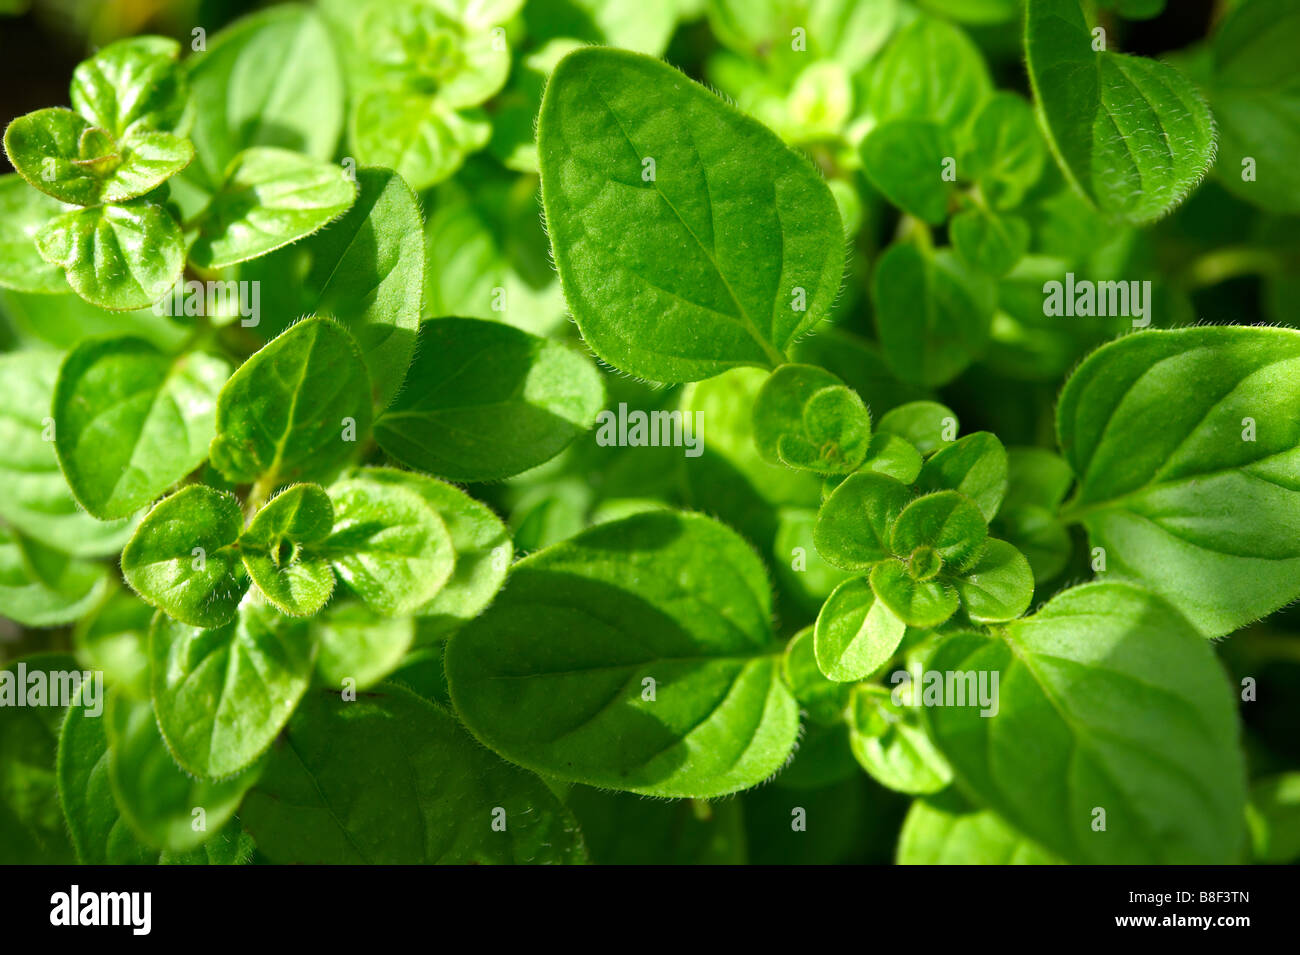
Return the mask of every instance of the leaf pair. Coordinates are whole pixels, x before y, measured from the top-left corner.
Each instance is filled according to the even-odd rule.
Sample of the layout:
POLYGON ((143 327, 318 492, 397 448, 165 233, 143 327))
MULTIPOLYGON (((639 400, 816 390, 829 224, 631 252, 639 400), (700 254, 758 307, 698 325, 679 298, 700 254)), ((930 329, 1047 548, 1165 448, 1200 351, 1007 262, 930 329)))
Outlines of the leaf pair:
POLYGON ((326 491, 315 485, 293 485, 264 505, 246 528, 235 497, 200 484, 188 487, 159 503, 144 520, 122 554, 123 575, 143 598, 175 619, 195 627, 222 627, 234 618, 251 579, 271 604, 290 616, 308 617, 321 609, 333 593, 336 573, 374 612, 386 616, 406 615, 433 598, 451 574, 455 559, 450 537, 440 517, 415 493, 400 486, 355 479, 336 484, 326 491))
POLYGON ((777 369, 764 384, 755 401, 753 409, 755 440, 760 454, 767 462, 823 474, 840 474, 854 471, 868 454, 871 435, 870 415, 861 398, 834 375, 816 366, 788 364, 777 369))

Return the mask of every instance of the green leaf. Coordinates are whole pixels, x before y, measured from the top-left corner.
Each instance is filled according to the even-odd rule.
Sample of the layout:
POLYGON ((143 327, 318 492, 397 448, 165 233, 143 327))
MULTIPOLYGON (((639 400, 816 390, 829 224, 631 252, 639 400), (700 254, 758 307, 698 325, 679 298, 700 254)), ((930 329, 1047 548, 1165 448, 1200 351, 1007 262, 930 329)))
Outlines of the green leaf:
POLYGON ((299 243, 263 259, 256 264, 262 284, 264 329, 268 335, 281 331, 274 323, 311 313, 334 319, 355 335, 366 362, 377 408, 385 407, 401 385, 413 353, 421 310, 421 293, 425 256, 419 199, 398 175, 389 170, 364 168, 357 171, 358 197, 342 218, 299 243), (278 281, 286 269, 303 277, 299 283, 278 281))
POLYGON ((198 160, 186 175, 208 191, 216 191, 234 157, 248 147, 263 146, 295 150, 319 161, 333 158, 343 123, 343 81, 332 41, 316 13, 302 5, 278 6, 241 19, 211 38, 207 50, 186 62, 196 117, 191 134, 198 160))
POLYGON ((1197 88, 1172 66, 1150 59, 1107 51, 1093 52, 1094 39, 1078 0, 1046 0, 1028 5, 1025 26, 1025 48, 1028 71, 1043 125, 1059 165, 1069 180, 1105 213, 1137 223, 1158 219, 1178 205, 1203 178, 1214 160, 1216 135, 1213 116, 1197 88))
POLYGON ((765 461, 822 473, 847 473, 856 469, 867 453, 870 436, 870 414, 860 398, 834 375, 816 366, 788 364, 777 369, 764 384, 753 405, 755 442, 765 461))
POLYGON ((417 609, 423 638, 429 639, 449 633, 477 615, 490 603, 505 581, 514 554, 510 531, 490 508, 454 486, 417 473, 385 468, 369 468, 353 474, 369 482, 399 485, 417 493, 441 518, 449 533, 455 555, 455 567, 452 575, 434 598, 417 609))
POLYGON ((866 678, 888 663, 904 636, 905 626, 874 593, 866 578, 853 578, 839 585, 823 606, 816 620, 814 647, 817 665, 826 678, 839 682, 855 682, 866 678))
POLYGON ((189 86, 178 63, 180 44, 171 38, 159 36, 139 36, 116 41, 98 50, 74 69, 70 92, 73 107, 92 124, 106 130, 116 139, 143 131, 159 131, 184 135, 192 118, 188 110, 189 86))
POLYGON ((110 693, 104 713, 108 738, 108 775, 111 789, 124 818, 143 842, 161 849, 184 852, 198 848, 208 837, 207 830, 197 828, 195 810, 202 810, 205 825, 217 830, 232 817, 249 787, 255 782, 262 767, 257 766, 222 782, 193 778, 174 762, 159 731, 150 702, 138 702, 110 693))
POLYGON ((256 146, 240 153, 233 159, 218 190, 199 223, 199 234, 189 253, 197 266, 217 270, 265 254, 312 234, 348 210, 356 196, 356 187, 341 167, 283 149, 256 146))
POLYGON ((953 582, 964 608, 973 621, 986 624, 1014 619, 1026 611, 1032 600, 1034 589, 1033 573, 1025 556, 1012 545, 1005 541, 989 538, 977 563, 953 582))
POLYGON ((519 473, 553 458, 593 423, 605 397, 600 377, 588 359, 560 342, 540 338, 499 323, 468 319, 426 319, 420 326, 415 358, 408 373, 407 383, 376 423, 375 434, 381 447, 400 462, 457 481, 492 481, 519 473))
POLYGON ((46 108, 16 118, 5 130, 4 147, 16 171, 31 185, 58 200, 80 206, 91 206, 101 203, 120 203, 146 194, 186 167, 195 157, 190 142, 167 132, 139 130, 119 140, 78 114, 65 108, 46 108))
POLYGON ((328 489, 334 510, 334 528, 329 537, 310 550, 329 559, 345 583, 373 611, 384 616, 409 615, 433 598, 450 577, 456 560, 451 538, 439 515, 417 493, 397 484, 374 482, 362 478, 343 481, 328 489))
POLYGON ((55 626, 73 621, 93 607, 102 595, 106 582, 106 567, 102 564, 82 560, 52 549, 16 530, 0 525, 0 614, 29 627, 55 626))
POLYGON ((341 702, 336 694, 312 694, 304 702, 257 787, 247 797, 242 816, 257 839, 259 849, 275 862, 320 864, 365 863, 581 863, 586 853, 577 824, 540 779, 503 762, 477 744, 446 711, 393 684, 386 684, 353 702, 341 702), (504 832, 493 828, 497 820, 504 821, 504 832))
POLYGON ((1060 860, 1010 827, 993 812, 972 808, 950 791, 940 797, 914 801, 904 821, 899 840, 897 862, 902 865, 1041 865, 1060 864, 1060 860))
POLYGON ((972 269, 996 277, 1004 276, 1024 257, 1029 248, 1030 228, 1024 219, 1016 216, 1001 215, 979 208, 973 208, 956 215, 950 226, 950 234, 954 249, 963 262, 972 269))
POLYGON ((1079 489, 1062 516, 1085 524, 1093 547, 1104 547, 1107 572, 1141 581, 1174 604, 1205 636, 1222 636, 1295 600, 1300 589, 1300 332, 1279 328, 1217 327, 1142 332, 1096 350, 1067 381, 1057 409, 1057 429, 1064 455, 1079 479, 1079 489))
POLYGON ((780 678, 780 647, 772 641, 770 588, 761 561, 733 531, 703 516, 660 509, 600 525, 516 563, 509 586, 489 609, 449 639, 445 664, 455 707, 473 734, 510 760, 563 779, 650 795, 711 797, 753 786, 780 768, 794 745, 798 723, 797 704, 780 678))
POLYGON ((424 190, 452 176, 460 167, 468 155, 486 146, 491 136, 491 124, 480 110, 456 110, 439 97, 405 90, 375 90, 364 96, 356 106, 349 127, 349 141, 361 163, 392 168, 417 190, 424 190))
POLYGON ((341 688, 348 679, 356 689, 366 688, 384 679, 400 665, 415 637, 415 621, 412 617, 390 618, 380 617, 361 604, 352 602, 339 602, 311 621, 312 638, 318 645, 317 670, 327 684, 341 688))
POLYGON ((894 435, 908 442, 921 454, 927 456, 952 443, 958 429, 959 421, 954 412, 946 406, 934 401, 913 401, 894 408, 881 417, 876 426, 877 431, 894 435))
POLYGON ((992 90, 989 75, 980 51, 961 29, 939 18, 921 15, 896 33, 870 73, 868 106, 877 123, 900 118, 927 120, 938 123, 958 135, 963 134, 992 90))
POLYGON ((927 735, 915 707, 902 704, 902 688, 893 691, 879 686, 864 685, 855 688, 851 705, 850 744, 854 757, 871 776, 889 789, 913 795, 924 795, 940 792, 952 782, 952 769, 927 735))
POLYGON ((1008 486, 1008 458, 1006 450, 996 436, 990 432, 982 431, 968 435, 940 449, 925 462, 915 482, 922 491, 956 490, 975 503, 986 521, 991 521, 997 513, 1008 486))
POLYGON ((1211 648, 1166 602, 1132 584, 1103 582, 1082 585, 1058 595, 1034 616, 1010 624, 992 637, 961 633, 947 638, 927 660, 927 670, 998 674, 997 715, 983 717, 978 706, 924 707, 930 732, 966 789, 1022 832, 1071 862, 1095 864, 1228 864, 1241 861, 1244 844, 1245 783, 1233 694, 1211 648), (1105 830, 1095 825, 1105 810, 1105 830))
POLYGON ((0 518, 15 529, 47 545, 74 556, 99 556, 118 552, 132 529, 126 520, 101 522, 80 509, 59 467, 54 444, 57 433, 56 422, 50 411, 62 356, 54 352, 23 351, 0 355, 0 445, 6 452, 0 459, 0 482, 5 490, 0 496, 0 518))
POLYGON ((63 677, 77 670, 75 660, 61 653, 29 656, 0 668, 0 678, 5 686, 0 707, 0 860, 6 865, 66 864, 73 861, 73 851, 60 813, 55 770, 57 737, 67 709, 64 700, 45 694, 40 705, 15 705, 19 700, 35 702, 33 680, 43 680, 46 688, 72 687, 63 677))
POLYGON ((909 488, 893 477, 870 472, 863 472, 849 477, 836 488, 823 504, 818 514, 814 535, 816 550, 831 564, 846 570, 861 571, 891 556, 890 533, 895 521, 910 501, 912 494, 909 488))
POLYGON ((238 483, 262 480, 269 488, 296 480, 331 476, 353 456, 356 442, 365 436, 371 422, 371 390, 362 353, 356 341, 341 325, 324 319, 310 318, 295 324, 247 360, 225 384, 217 402, 217 434, 209 450, 213 464, 230 481, 238 483))
POLYGON ((306 617, 316 614, 330 598, 335 586, 334 572, 327 560, 312 553, 311 546, 329 536, 333 525, 333 511, 329 496, 318 485, 298 484, 284 489, 258 511, 239 540, 239 551, 248 574, 267 599, 280 611, 291 616, 306 617))
POLYGON ((201 848, 179 853, 153 848, 140 840, 119 809, 109 781, 109 743, 104 718, 87 714, 84 704, 79 701, 69 709, 59 737, 58 774, 59 798, 79 863, 94 865, 163 864, 243 864, 251 858, 253 847, 251 839, 242 832, 237 819, 232 818, 218 831, 209 835, 201 848))
POLYGON ((38 250, 35 238, 45 223, 65 211, 65 205, 34 189, 20 175, 0 175, 0 286, 25 292, 46 293, 59 293, 67 290, 67 284, 59 268, 45 261, 38 250))
POLYGON ((235 496, 201 485, 191 485, 162 500, 150 511, 124 549, 121 562, 123 575, 132 588, 147 602, 177 620, 195 627, 219 627, 232 619, 249 584, 236 544, 243 529, 243 518, 235 496))
POLYGON ((181 625, 158 614, 150 630, 151 694, 158 724, 169 748, 184 769, 198 776, 221 779, 248 768, 264 753, 288 721, 309 685, 314 666, 315 642, 306 622, 284 617, 271 608, 249 605, 231 622, 210 630, 181 625))
POLYGON ((1047 148, 1040 132, 1032 107, 1019 96, 1008 92, 999 92, 988 99, 975 119, 970 142, 962 160, 962 173, 978 183, 981 191, 995 210, 1008 210, 1017 207, 1041 177, 1047 162, 1047 148))
POLYGON ((912 444, 896 435, 881 432, 873 435, 868 447, 867 456, 862 465, 862 470, 878 473, 895 479, 905 484, 910 484, 916 480, 923 467, 923 461, 920 453, 912 444))
POLYGON ((989 277, 965 269, 949 250, 930 255, 909 244, 894 244, 877 260, 872 285, 876 324, 884 356, 892 370, 903 380, 929 386, 947 383, 967 367, 983 350, 988 339, 996 300, 996 288, 989 277))
POLYGON ((912 577, 902 561, 891 559, 873 565, 870 575, 871 587, 883 605, 910 627, 925 629, 935 627, 949 619, 956 611, 960 601, 952 583, 938 579, 917 579, 912 577))
POLYGON ((950 202, 955 190, 955 182, 944 178, 945 161, 955 161, 956 149, 948 130, 937 123, 922 119, 897 119, 884 122, 874 127, 859 146, 863 170, 872 183, 889 201, 904 211, 934 225, 941 225, 947 220, 950 202))
POLYGON ((231 371, 225 360, 195 351, 174 358, 138 337, 88 339, 72 351, 62 363, 51 409, 57 426, 55 449, 70 488, 87 511, 102 520, 129 516, 158 497, 204 461, 215 430, 216 397, 231 371))
POLYGON ((821 670, 815 653, 815 631, 813 627, 804 627, 787 644, 782 664, 782 675, 798 703, 812 721, 824 724, 833 724, 842 720, 850 695, 851 687, 828 678, 821 670))
POLYGON ((142 199, 121 205, 98 206, 67 212, 47 222, 36 237, 38 251, 44 260, 63 269, 68 283, 79 296, 91 303, 110 310, 142 309, 166 295, 181 277, 185 258, 185 242, 179 225, 165 208, 142 199))
POLYGON ((944 569, 950 572, 962 571, 971 566, 979 555, 987 535, 987 525, 979 509, 969 497, 955 491, 941 490, 918 497, 906 506, 893 523, 890 536, 891 551, 901 557, 914 556, 919 549, 932 549, 942 560, 944 569))
POLYGON ((1225 14, 1211 41, 1213 68, 1208 91, 1221 134, 1217 166, 1222 184, 1234 195, 1270 212, 1289 214, 1300 213, 1300 171, 1293 159, 1300 150, 1300 134, 1293 120, 1300 109, 1300 81, 1294 68, 1294 51, 1300 42, 1300 10, 1286 0, 1247 0, 1225 14))
POLYGON ((842 226, 835 202, 817 170, 764 128, 662 62, 624 51, 590 48, 573 51, 558 64, 547 87, 539 122, 543 203, 558 270, 573 316, 594 353, 621 370, 656 381, 697 381, 738 365, 776 366, 784 362, 783 349, 825 317, 839 288, 844 260, 842 226))

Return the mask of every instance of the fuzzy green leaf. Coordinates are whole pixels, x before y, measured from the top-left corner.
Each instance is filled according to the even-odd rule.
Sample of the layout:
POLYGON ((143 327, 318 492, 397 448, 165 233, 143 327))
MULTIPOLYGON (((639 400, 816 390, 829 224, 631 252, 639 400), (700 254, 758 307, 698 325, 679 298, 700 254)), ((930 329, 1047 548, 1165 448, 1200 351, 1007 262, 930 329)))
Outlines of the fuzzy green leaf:
POLYGON ((138 338, 88 339, 71 352, 63 362, 54 394, 52 413, 57 424, 55 449, 71 490, 90 514, 105 520, 129 516, 152 501, 204 461, 215 430, 216 397, 231 371, 225 360, 195 351, 175 358, 138 338))
POLYGON ((842 719, 850 698, 851 686, 828 678, 822 671, 815 655, 815 627, 806 627, 795 635, 787 645, 782 664, 782 674, 800 706, 815 723, 834 724, 842 719))
POLYGON ((1085 525, 1093 546, 1104 548, 1107 572, 1141 581, 1173 603, 1206 636, 1224 635, 1300 597, 1300 332, 1291 329, 1218 327, 1149 331, 1121 339, 1094 352, 1068 380, 1057 408, 1057 428, 1063 452, 1079 480, 1079 489, 1063 514, 1085 525))
POLYGON ((74 69, 70 92, 73 107, 94 125, 101 127, 117 139, 141 131, 159 131, 184 135, 191 118, 188 109, 189 89, 179 62, 180 44, 171 38, 159 36, 139 36, 116 41, 98 50, 74 69))
POLYGON ((1043 0, 1028 5, 1025 26, 1025 47, 1028 72, 1042 120, 1057 159, 1065 175, 1104 212, 1138 223, 1159 219, 1179 204, 1203 178, 1214 160, 1216 134, 1213 116, 1197 88, 1172 66, 1147 58, 1093 49, 1094 39, 1078 0, 1043 0))
POLYGON ((406 385, 375 424, 376 438, 383 449, 401 462, 455 481, 495 480, 523 472, 554 457, 593 423, 604 399, 602 380, 588 359, 559 342, 539 338, 502 324, 477 319, 426 319, 420 326, 415 359, 408 373, 406 385))
POLYGON ((195 263, 204 268, 217 269, 255 258, 312 234, 348 210, 356 196, 356 187, 341 167, 287 150, 255 146, 235 156, 218 190, 199 224, 199 235, 190 252, 195 263))
POLYGON ((414 472, 383 468, 369 468, 353 473, 357 477, 374 483, 399 485, 417 493, 442 519, 450 536, 455 556, 455 569, 445 585, 432 599, 416 610, 421 619, 421 635, 426 639, 450 632, 477 615, 490 603, 505 581, 513 555, 513 545, 509 530, 490 508, 454 486, 414 472))
POLYGON ((904 635, 905 625, 877 598, 865 578, 853 578, 839 585, 827 600, 817 618, 814 639, 814 647, 817 664, 826 678, 839 682, 855 682, 866 678, 885 665, 893 655, 904 635))
POLYGON ((137 702, 116 694, 109 694, 104 714, 109 746, 107 755, 109 784, 124 818, 143 842, 158 848, 181 853, 195 849, 208 839, 208 830, 195 827, 194 809, 202 809, 206 825, 216 830, 232 817, 249 787, 255 782, 262 767, 256 766, 236 776, 220 781, 193 778, 174 762, 159 731, 151 703, 137 702))
POLYGON ((98 206, 67 212, 48 222, 36 235, 37 249, 44 260, 63 269, 69 286, 86 301, 109 310, 141 309, 163 297, 181 276, 185 259, 185 243, 179 224, 165 208, 139 198, 127 204, 98 206))
POLYGON ((975 503, 986 521, 991 521, 998 511, 1008 486, 1008 459, 1006 450, 994 434, 984 431, 968 435, 940 449, 926 461, 916 479, 916 484, 922 491, 934 491, 946 489, 957 491, 975 503))
POLYGON ((322 679, 330 686, 342 687, 345 680, 353 681, 350 685, 358 689, 367 688, 381 681, 399 666, 415 638, 416 624, 412 617, 388 618, 379 616, 358 602, 336 602, 328 610, 311 621, 312 637, 318 646, 317 669, 322 679))
POLYGON ((871 586, 881 603, 908 626, 923 629, 935 627, 949 619, 959 606, 959 597, 951 583, 940 579, 914 579, 902 561, 890 558, 873 565, 870 575, 871 586))
POLYGON ((783 349, 826 315, 839 288, 844 259, 841 221, 834 200, 818 172, 765 128, 660 61, 624 51, 588 48, 572 52, 558 64, 547 87, 538 125, 543 202, 557 267, 571 310, 586 340, 598 356, 626 372, 657 381, 697 381, 738 365, 777 366, 784 361, 783 349))
POLYGON ((328 495, 318 485, 298 484, 286 488, 259 510, 239 540, 240 554, 248 574, 267 599, 282 612, 291 616, 306 617, 317 613, 331 597, 335 584, 334 573, 327 560, 312 553, 311 546, 329 535, 333 525, 333 509, 328 495))
POLYGON ((920 548, 930 548, 942 558, 944 569, 950 572, 959 572, 971 566, 979 555, 987 534, 987 524, 978 508, 971 499, 955 491, 943 490, 927 494, 912 501, 898 516, 892 525, 890 543, 892 552, 902 557, 912 555, 920 548))
POLYGON ((345 583, 373 611, 386 617, 411 614, 434 597, 452 574, 455 558, 451 537, 438 513, 416 492, 397 484, 374 482, 362 478, 343 481, 328 489, 334 510, 334 529, 328 538, 311 547, 311 552, 329 559, 345 583))
POLYGON ((863 570, 892 555, 890 533, 895 521, 910 501, 912 493, 908 487, 896 479, 884 474, 866 472, 852 475, 839 485, 826 500, 819 511, 814 536, 815 546, 822 557, 835 566, 847 570, 863 570))
POLYGON ((850 746, 860 765, 875 779, 889 789, 913 795, 933 794, 946 788, 952 780, 952 769, 927 735, 916 709, 895 702, 894 693, 901 697, 903 691, 864 685, 855 688, 851 705, 850 746))
POLYGON ((334 319, 354 334, 365 358, 377 408, 386 406, 401 385, 413 353, 421 310, 421 288, 425 259, 419 200, 403 180, 391 170, 364 168, 357 171, 358 197, 342 218, 325 229, 252 265, 262 283, 264 333, 270 336, 282 330, 274 323, 291 321, 306 313, 334 319), (283 282, 285 270, 302 277, 300 282, 283 282))
POLYGON ((934 401, 913 401, 894 408, 881 417, 877 424, 877 431, 895 435, 913 445, 920 454, 927 456, 952 443, 957 432, 959 421, 954 412, 946 406, 934 401))
POLYGON ((1034 589, 1033 573, 1025 556, 1009 543, 996 539, 989 539, 982 554, 973 566, 953 581, 964 608, 973 621, 986 624, 1014 619, 1026 611, 1032 600, 1034 589))
POLYGON ((330 476, 345 464, 369 429, 371 418, 371 390, 362 353, 354 338, 336 322, 313 318, 296 323, 245 362, 223 387, 217 403, 217 433, 210 450, 213 465, 232 482, 264 481, 271 487, 297 480, 330 476))
POLYGON ((1018 829, 1068 861, 1089 864, 1229 864, 1241 861, 1244 848, 1245 777, 1233 693, 1209 645, 1164 601, 1132 584, 1103 582, 1082 585, 1058 595, 1034 616, 1012 623, 993 636, 962 634, 949 636, 927 660, 927 670, 998 674, 998 711, 986 718, 977 705, 926 707, 922 710, 932 735, 966 789, 1018 829), (1105 810, 1105 830, 1095 826, 1098 810, 1105 810))
POLYGON ((285 726, 308 686, 313 672, 315 643, 305 622, 286 618, 270 608, 251 605, 242 609, 236 619, 216 629, 200 629, 180 624, 158 614, 150 630, 151 695, 158 723, 171 751, 186 770, 201 777, 221 778, 240 772, 257 760, 285 726))
POLYGON ((220 627, 232 619, 249 584, 235 545, 243 529, 243 518, 235 496, 201 485, 190 485, 158 503, 144 519, 122 553, 123 577, 145 601, 177 620, 195 627, 220 627))
POLYGON ((91 206, 101 203, 120 203, 146 194, 186 167, 195 158, 191 142, 166 132, 141 128, 118 140, 74 111, 62 108, 47 108, 18 117, 5 129, 4 148, 16 171, 34 187, 61 201, 80 206, 91 206))
POLYGON ((870 436, 870 415, 861 399, 834 375, 816 366, 788 364, 777 369, 764 384, 755 401, 753 409, 755 441, 760 454, 769 462, 825 474, 847 473, 856 469, 867 453, 870 436))
POLYGON ((703 516, 658 510, 603 524, 522 560, 512 571, 511 583, 491 607, 449 639, 445 665, 456 710, 476 736, 512 761, 558 777, 604 787, 664 796, 713 797, 755 785, 782 765, 795 743, 799 708, 780 677, 780 648, 772 641, 770 588, 761 562, 737 534, 703 516))
POLYGON ((480 110, 455 110, 440 97, 406 90, 375 90, 366 94, 356 106, 350 126, 349 139, 360 161, 366 164, 393 168, 417 190, 424 190, 452 176, 460 167, 468 155, 486 146, 491 134, 491 124, 480 110))

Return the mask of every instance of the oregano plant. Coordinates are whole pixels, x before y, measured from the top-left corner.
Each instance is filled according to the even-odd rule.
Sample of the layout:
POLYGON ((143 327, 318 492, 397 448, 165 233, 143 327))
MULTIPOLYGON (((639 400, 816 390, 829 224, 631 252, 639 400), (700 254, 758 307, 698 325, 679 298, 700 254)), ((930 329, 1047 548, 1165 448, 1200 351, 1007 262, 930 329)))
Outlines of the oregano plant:
POLYGON ((274 5, 228 22, 175 24, 174 35, 96 33, 62 100, 6 119, 0 194, 0 862, 112 864, 587 863, 1230 864, 1300 860, 1300 754, 1295 745, 1300 582, 1300 349, 1294 60, 1300 20, 1285 0, 1240 0, 1204 19, 1146 0, 719 0, 600 4, 583 0, 327 0, 274 5))

